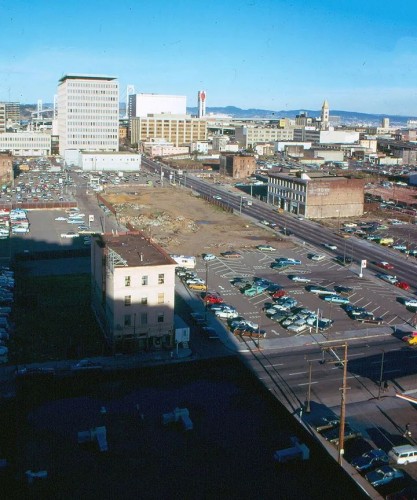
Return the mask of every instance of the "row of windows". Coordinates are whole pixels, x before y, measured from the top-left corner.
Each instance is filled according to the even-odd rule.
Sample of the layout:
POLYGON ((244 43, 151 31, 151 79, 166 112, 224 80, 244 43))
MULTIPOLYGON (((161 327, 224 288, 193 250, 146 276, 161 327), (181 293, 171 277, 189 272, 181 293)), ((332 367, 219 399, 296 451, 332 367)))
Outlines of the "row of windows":
MULTIPOLYGON (((69 120, 67 123, 68 126, 77 126, 79 130, 83 130, 83 128, 96 127, 110 126, 113 128, 118 128, 118 126, 113 122, 115 121, 109 121, 101 120, 88 122, 87 123, 85 119, 84 120, 80 120, 80 122, 78 122, 74 120, 69 120), (86 127, 81 127, 80 125, 84 125, 86 127)), ((97 120, 97 117, 94 118, 97 120)))
POLYGON ((68 94, 72 94, 80 96, 80 98, 84 97, 85 93, 85 97, 99 94, 100 95, 104 94, 107 95, 116 95, 118 94, 118 90, 113 90, 107 89, 103 90, 93 89, 73 89, 69 88, 67 92, 68 94))
MULTIPOLYGON (((146 312, 142 312, 137 319, 136 314, 133 315, 133 319, 131 314, 124 315, 124 325, 125 327, 138 326, 146 326, 148 323, 148 313, 146 312), (136 321, 140 322, 138 323, 140 324, 136 324, 136 321)), ((165 313, 161 312, 157 314, 157 322, 160 323, 164 323, 164 314, 165 313)))
POLYGON ((67 138, 68 140, 73 139, 90 139, 90 140, 95 142, 99 139, 108 139, 109 141, 112 139, 118 140, 118 135, 116 134, 101 134, 95 133, 97 134, 67 134, 67 138))
MULTIPOLYGON (((157 304, 164 304, 165 302, 165 297, 164 292, 159 292, 157 298, 157 304)), ((132 296, 127 294, 124 298, 124 305, 127 307, 132 305, 132 296)), ((138 304, 143 305, 147 305, 148 303, 148 298, 146 297, 141 297, 140 302, 138 302, 138 304)))
POLYGON ((92 88, 101 89, 118 88, 118 83, 107 83, 79 81, 67 81, 68 91, 72 88, 92 88))
MULTIPOLYGON (((146 275, 145 275, 141 277, 141 285, 143 286, 147 286, 149 283, 149 277, 146 275)), ((165 282, 165 276, 162 272, 161 274, 158 274, 158 285, 166 283, 165 282)), ((125 276, 125 286, 127 287, 131 286, 131 276, 125 276)))

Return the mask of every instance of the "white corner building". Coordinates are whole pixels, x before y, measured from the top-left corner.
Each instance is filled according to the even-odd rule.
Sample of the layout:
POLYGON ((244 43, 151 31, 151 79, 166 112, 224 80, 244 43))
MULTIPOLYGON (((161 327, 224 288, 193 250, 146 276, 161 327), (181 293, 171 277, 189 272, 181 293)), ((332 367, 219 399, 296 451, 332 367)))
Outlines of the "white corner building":
POLYGON ((70 149, 93 151, 110 151, 117 152, 119 148, 119 85, 116 77, 99 75, 87 75, 69 74, 62 77, 59 81, 57 93, 57 115, 60 155, 64 156, 65 150, 70 149))
POLYGON ((92 263, 92 307, 108 342, 116 351, 129 345, 134 350, 172 348, 174 340, 174 308, 175 286, 175 268, 177 264, 163 249, 155 244, 141 232, 130 232, 122 234, 105 234, 94 238, 91 255, 92 263))

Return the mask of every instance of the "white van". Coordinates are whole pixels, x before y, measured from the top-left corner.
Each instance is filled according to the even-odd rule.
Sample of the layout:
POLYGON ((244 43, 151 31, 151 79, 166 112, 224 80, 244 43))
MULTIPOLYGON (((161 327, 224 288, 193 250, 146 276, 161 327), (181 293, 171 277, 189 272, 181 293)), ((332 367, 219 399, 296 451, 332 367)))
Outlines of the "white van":
POLYGON ((403 445, 394 447, 389 451, 388 455, 396 464, 401 465, 407 465, 408 463, 417 462, 417 447, 410 445, 403 445))

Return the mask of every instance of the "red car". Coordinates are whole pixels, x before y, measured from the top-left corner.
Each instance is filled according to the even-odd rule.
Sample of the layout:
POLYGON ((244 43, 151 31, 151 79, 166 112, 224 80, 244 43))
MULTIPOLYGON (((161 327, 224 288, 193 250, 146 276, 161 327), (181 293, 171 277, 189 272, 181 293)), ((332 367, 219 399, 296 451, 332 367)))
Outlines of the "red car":
POLYGON ((391 270, 394 269, 394 266, 391 264, 385 261, 381 261, 376 263, 377 266, 387 270, 391 270))
POLYGON ((286 291, 284 290, 278 290, 271 295, 271 296, 273 299, 277 299, 282 297, 286 295, 286 291))
POLYGON ((401 281, 399 281, 395 283, 395 287, 396 286, 404 290, 408 291, 410 289, 410 285, 408 283, 401 281))
POLYGON ((205 303, 210 304, 219 304, 224 302, 223 298, 217 295, 209 294, 208 294, 203 299, 205 303))

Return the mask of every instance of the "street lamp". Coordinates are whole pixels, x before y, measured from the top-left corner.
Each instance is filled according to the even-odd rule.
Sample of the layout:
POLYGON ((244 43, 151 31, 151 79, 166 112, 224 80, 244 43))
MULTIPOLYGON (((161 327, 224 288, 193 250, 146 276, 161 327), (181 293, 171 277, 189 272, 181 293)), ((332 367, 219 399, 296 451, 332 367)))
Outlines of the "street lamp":
POLYGON ((312 373, 312 362, 310 361, 308 361, 309 365, 309 376, 308 387, 306 405, 306 413, 310 413, 311 409, 311 393, 312 373))
POLYGON ((382 386, 383 375, 384 367, 384 361, 385 351, 383 350, 382 349, 381 365, 379 382, 378 395, 378 400, 379 400, 381 396, 382 386))

